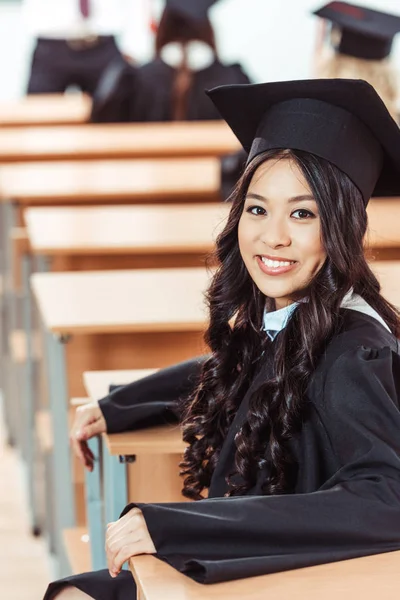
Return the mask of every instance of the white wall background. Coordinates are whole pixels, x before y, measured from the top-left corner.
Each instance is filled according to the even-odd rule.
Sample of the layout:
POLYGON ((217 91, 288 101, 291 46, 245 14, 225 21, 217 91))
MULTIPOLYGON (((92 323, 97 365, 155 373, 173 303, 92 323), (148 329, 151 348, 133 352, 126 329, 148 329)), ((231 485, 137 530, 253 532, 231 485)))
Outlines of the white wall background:
MULTIPOLYGON (((266 81, 307 78, 310 74, 313 50, 315 42, 317 19, 310 13, 323 4, 325 0, 220 0, 211 10, 211 19, 216 30, 220 55, 225 61, 240 61, 255 81, 266 81)), ((22 94, 25 88, 32 48, 32 40, 24 29, 20 2, 0 0, 0 99, 12 99, 22 94)), ((152 37, 149 27, 149 3, 151 3, 155 15, 161 11, 164 0, 125 0, 129 7, 130 18, 121 39, 122 48, 140 61, 150 60, 152 54, 152 37)), ((400 15, 400 0, 352 0, 353 3, 400 15)), ((400 33, 394 45, 394 61, 400 71, 400 33)), ((52 0, 59 3, 64 0, 52 0)))

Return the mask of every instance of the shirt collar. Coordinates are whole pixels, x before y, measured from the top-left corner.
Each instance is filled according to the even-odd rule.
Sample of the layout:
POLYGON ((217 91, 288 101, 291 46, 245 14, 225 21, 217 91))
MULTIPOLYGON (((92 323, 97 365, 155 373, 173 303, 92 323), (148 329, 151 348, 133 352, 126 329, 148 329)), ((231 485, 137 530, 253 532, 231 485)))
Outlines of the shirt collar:
MULTIPOLYGON (((293 312, 298 306, 299 302, 295 302, 279 310, 270 312, 264 311, 262 328, 267 334, 272 341, 273 341, 280 331, 285 328, 293 312)), ((365 300, 351 289, 344 297, 341 304, 341 308, 348 308, 368 315, 379 321, 386 329, 390 331, 390 329, 381 317, 365 300)))

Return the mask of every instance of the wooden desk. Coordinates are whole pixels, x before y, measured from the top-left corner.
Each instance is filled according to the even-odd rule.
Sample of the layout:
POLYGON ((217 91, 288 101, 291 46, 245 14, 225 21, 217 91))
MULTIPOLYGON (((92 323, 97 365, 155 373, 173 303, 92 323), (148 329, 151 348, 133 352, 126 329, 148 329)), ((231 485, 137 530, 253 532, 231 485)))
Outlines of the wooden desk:
POLYGON ((380 260, 394 260, 400 258, 400 198, 373 198, 369 203, 367 209, 369 225, 366 237, 367 251, 367 255, 380 260))
POLYGON ((382 554, 268 575, 209 585, 200 585, 153 556, 141 555, 130 559, 130 567, 138 587, 137 600, 222 600, 264 600, 268 598, 286 600, 352 600, 357 597, 366 600, 397 600, 400 583, 400 551, 382 554))
POLYGON ((221 121, 202 121, 196 122, 105 124, 92 124, 81 126, 53 127, 10 128, 3 130, 0 139, 0 163, 11 162, 49 160, 80 160, 106 158, 136 158, 217 156, 239 150, 239 143, 225 122, 221 121))
POLYGON ((0 102, 0 128, 5 127, 14 127, 45 126, 83 124, 89 120, 91 108, 91 100, 88 96, 79 94, 42 94, 40 95, 30 95, 11 101, 4 101, 0 102))
MULTIPOLYGON (((96 544, 91 544, 92 563, 100 567, 104 566, 104 532, 107 523, 118 519, 123 508, 129 501, 144 502, 170 502, 187 500, 180 494, 184 483, 179 475, 180 470, 179 465, 185 448, 179 427, 172 425, 114 434, 104 434, 102 441, 102 451, 95 447, 95 454, 100 456, 101 460, 97 463, 94 472, 86 476, 86 485, 94 490, 86 495, 104 508, 100 513, 105 515, 105 520, 96 517, 96 513, 87 503, 87 513, 89 516, 90 539, 98 540, 96 544), (100 481, 104 482, 102 494, 100 481), (100 489, 99 498, 95 492, 100 489)), ((84 373, 84 383, 90 399, 95 402, 108 394, 110 384, 126 384, 154 373, 156 369, 140 370, 98 371, 84 373)))
MULTIPOLYGON (((127 271, 106 271, 71 273, 45 273, 32 275, 32 287, 47 331, 46 350, 48 365, 48 387, 55 443, 54 502, 56 515, 57 531, 75 526, 75 505, 72 482, 67 422, 69 398, 73 396, 85 396, 82 384, 83 371, 122 368, 151 368, 167 366, 205 351, 202 338, 206 320, 202 296, 208 284, 209 276, 203 268, 184 269, 127 271)), ((58 548, 61 557, 61 544, 58 548)))
POLYGON ((210 204, 92 207, 42 208, 38 207, 26 209, 24 213, 31 253, 37 256, 46 256, 51 259, 51 271, 62 271, 119 268, 142 268, 190 266, 199 266, 204 264, 205 256, 211 252, 214 246, 214 240, 226 221, 230 206, 223 203, 208 203, 210 204))
POLYGON ((141 203, 170 202, 180 200, 187 202, 196 200, 207 201, 219 199, 220 178, 219 163, 215 157, 175 158, 165 157, 161 159, 154 158, 142 159, 97 160, 79 161, 75 159, 69 162, 18 163, 0 166, 0 199, 7 201, 11 200, 22 205, 90 204, 141 203))
MULTIPOLYGON (((140 455, 145 464, 142 474, 138 472, 139 461, 132 464, 134 468, 128 471, 128 495, 124 498, 119 498, 118 515, 110 515, 110 521, 120 514, 124 501, 139 501, 143 502, 156 501, 183 501, 181 491, 183 484, 179 476, 179 463, 185 448, 179 426, 172 425, 148 428, 143 430, 104 435, 105 445, 110 456, 133 456, 140 455), (164 468, 171 471, 172 478, 167 482, 164 468), (150 481, 146 475, 153 470, 153 476, 150 481), (138 485, 138 479, 143 481, 138 485)), ((140 379, 154 373, 157 369, 84 372, 84 378, 85 387, 91 400, 96 401, 108 395, 110 384, 124 385, 140 379)))
MULTIPOLYGON (((203 268, 185 269, 126 271, 107 271, 68 273, 36 273, 31 277, 33 290, 46 327, 54 334, 60 336, 64 335, 138 333, 157 333, 158 345, 162 344, 161 333, 203 331, 206 317, 202 299, 202 295, 210 278, 203 268)), ((133 361, 144 363, 157 357, 163 364, 167 364, 163 349, 150 348, 150 354, 146 356, 146 347, 140 347, 140 356, 133 361)), ((70 396, 81 396, 83 389, 71 390, 70 396)))

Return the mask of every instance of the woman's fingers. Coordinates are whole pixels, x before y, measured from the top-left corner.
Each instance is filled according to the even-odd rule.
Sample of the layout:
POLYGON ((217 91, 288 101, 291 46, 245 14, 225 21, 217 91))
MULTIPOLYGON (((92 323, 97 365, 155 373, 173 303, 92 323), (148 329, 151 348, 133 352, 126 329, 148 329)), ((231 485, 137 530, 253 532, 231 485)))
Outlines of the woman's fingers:
POLYGON ((76 411, 74 421, 70 433, 70 442, 75 454, 83 463, 88 470, 93 470, 95 457, 87 445, 87 440, 106 431, 106 423, 101 410, 97 404, 91 403, 90 404, 79 406, 76 411))
POLYGON ((156 549, 148 531, 141 509, 134 507, 125 515, 117 521, 112 523, 108 524, 106 534, 106 545, 107 565, 111 576, 115 577, 121 569, 123 564, 132 556, 139 554, 151 554, 156 553, 156 549))
POLYGON ((132 557, 143 553, 140 542, 136 543, 132 543, 122 546, 119 551, 114 557, 112 563, 112 570, 111 572, 112 576, 116 576, 121 570, 124 563, 132 557))

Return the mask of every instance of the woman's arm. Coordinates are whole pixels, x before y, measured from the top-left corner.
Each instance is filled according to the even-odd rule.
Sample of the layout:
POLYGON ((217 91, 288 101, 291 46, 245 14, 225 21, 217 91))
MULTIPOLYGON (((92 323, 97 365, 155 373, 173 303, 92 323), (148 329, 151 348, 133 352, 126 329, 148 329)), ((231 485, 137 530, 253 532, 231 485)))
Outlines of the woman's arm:
POLYGON ((335 454, 341 466, 321 488, 313 493, 276 496, 252 496, 212 499, 191 503, 139 504, 159 557, 199 581, 212 582, 262 574, 351 558, 400 548, 400 414, 398 404, 400 377, 399 357, 386 348, 378 351, 362 348, 340 356, 327 373, 322 398, 316 398, 315 403, 331 443, 327 455, 335 454))
POLYGON ((161 370, 151 375, 114 390, 107 396, 99 401, 99 406, 105 419, 108 433, 113 433, 130 430, 166 422, 175 422, 180 418, 179 400, 188 397, 194 390, 200 380, 201 370, 206 356, 194 358, 161 370))

